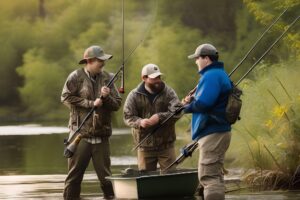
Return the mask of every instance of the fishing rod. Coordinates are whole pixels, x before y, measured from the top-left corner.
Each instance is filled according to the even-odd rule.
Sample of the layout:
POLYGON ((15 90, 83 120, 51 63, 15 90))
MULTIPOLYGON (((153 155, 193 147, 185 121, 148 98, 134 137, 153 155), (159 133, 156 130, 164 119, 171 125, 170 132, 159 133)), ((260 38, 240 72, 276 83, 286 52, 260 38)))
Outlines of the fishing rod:
MULTIPOLYGON (((125 60, 124 57, 124 43, 125 45, 124 38, 124 23, 124 0, 122 2, 122 55, 122 63, 119 69, 115 75, 112 78, 107 85, 108 88, 113 82, 114 82, 118 75, 122 72, 122 80, 121 87, 117 90, 121 93, 124 93, 125 89, 124 88, 124 69, 125 65, 136 50, 144 41, 146 37, 149 32, 157 13, 157 0, 156 3, 156 11, 154 16, 153 16, 143 37, 131 51, 126 58, 125 60)), ((68 138, 68 140, 65 139, 64 142, 65 146, 64 153, 63 152, 64 157, 68 158, 72 157, 77 147, 77 146, 81 140, 82 136, 79 132, 82 127, 86 121, 90 118, 92 114, 96 109, 96 107, 93 107, 84 118, 80 125, 72 135, 72 136, 68 138)), ((103 99, 102 95, 101 97, 100 95, 100 99, 103 99)))
MULTIPOLYGON (((172 163, 166 168, 162 171, 166 171, 175 165, 177 165, 184 161, 186 157, 192 156, 193 151, 198 148, 198 140, 195 140, 193 141, 181 149, 181 153, 176 159, 173 163, 172 163)), ((254 68, 267 54, 275 45, 284 35, 295 23, 299 20, 300 16, 298 16, 290 23, 286 29, 270 46, 265 52, 251 67, 240 79, 236 84, 237 85, 251 72, 254 68)), ((274 23, 273 24, 274 26, 274 23)))
POLYGON ((124 94, 125 90, 124 89, 124 83, 125 85, 124 81, 125 79, 124 80, 125 73, 124 75, 125 71, 124 55, 125 49, 124 51, 125 47, 125 40, 124 42, 125 35, 124 26, 125 28, 124 17, 124 0, 122 0, 122 69, 121 84, 120 88, 117 90, 121 93, 124 94))
POLYGON ((296 17, 294 21, 288 25, 288 26, 284 32, 275 40, 272 44, 264 53, 251 67, 238 81, 236 84, 237 85, 252 71, 255 67, 266 55, 278 42, 287 32, 299 19, 300 17, 299 15, 298 17, 296 17))
POLYGON ((257 40, 246 54, 243 58, 235 67, 229 74, 229 77, 233 74, 246 59, 249 55, 254 49, 264 36, 274 25, 282 16, 288 9, 287 7, 277 18, 273 21, 263 33, 257 40))

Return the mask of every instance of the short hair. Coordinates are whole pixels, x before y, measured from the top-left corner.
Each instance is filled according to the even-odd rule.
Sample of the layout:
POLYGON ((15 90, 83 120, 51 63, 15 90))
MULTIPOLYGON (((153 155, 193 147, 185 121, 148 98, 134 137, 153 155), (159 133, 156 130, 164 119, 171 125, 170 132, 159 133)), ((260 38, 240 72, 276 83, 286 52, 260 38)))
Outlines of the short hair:
POLYGON ((216 55, 202 55, 199 57, 203 58, 207 57, 205 56, 209 57, 209 58, 212 62, 217 61, 218 61, 219 57, 218 54, 216 55))

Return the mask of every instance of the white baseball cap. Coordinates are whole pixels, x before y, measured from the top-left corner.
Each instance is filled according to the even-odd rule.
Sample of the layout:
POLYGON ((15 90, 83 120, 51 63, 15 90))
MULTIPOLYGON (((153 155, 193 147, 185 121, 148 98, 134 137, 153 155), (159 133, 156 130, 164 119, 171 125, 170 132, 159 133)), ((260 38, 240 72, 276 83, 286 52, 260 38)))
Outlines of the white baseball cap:
POLYGON ((148 76, 150 78, 155 78, 161 75, 163 75, 160 71, 159 67, 157 65, 153 64, 150 63, 150 64, 145 65, 142 70, 142 74, 141 72, 142 77, 144 76, 148 76))

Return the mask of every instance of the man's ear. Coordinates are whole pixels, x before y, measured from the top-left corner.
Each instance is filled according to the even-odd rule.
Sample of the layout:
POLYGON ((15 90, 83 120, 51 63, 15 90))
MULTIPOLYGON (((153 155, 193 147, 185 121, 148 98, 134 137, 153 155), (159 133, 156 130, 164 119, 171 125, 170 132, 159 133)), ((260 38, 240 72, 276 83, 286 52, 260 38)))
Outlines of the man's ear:
POLYGON ((141 77, 143 81, 146 81, 147 77, 148 76, 143 76, 141 77))
POLYGON ((87 59, 87 63, 90 64, 94 62, 96 60, 93 58, 89 58, 91 59, 87 59))
POLYGON ((87 59, 86 62, 88 64, 92 63, 92 60, 91 59, 87 59))

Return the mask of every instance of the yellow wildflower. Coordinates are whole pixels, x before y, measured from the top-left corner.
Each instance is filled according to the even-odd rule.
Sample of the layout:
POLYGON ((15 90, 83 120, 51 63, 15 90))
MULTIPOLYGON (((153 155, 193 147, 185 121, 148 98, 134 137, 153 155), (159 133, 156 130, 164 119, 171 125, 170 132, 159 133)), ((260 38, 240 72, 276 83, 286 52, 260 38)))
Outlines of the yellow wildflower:
POLYGON ((248 82, 244 82, 243 86, 242 84, 242 89, 245 90, 249 87, 249 86, 248 82))
POLYGON ((284 114, 285 113, 287 112, 287 107, 283 105, 279 105, 281 106, 275 106, 273 110, 274 117, 275 116, 279 118, 281 118, 284 114))
POLYGON ((273 125, 273 121, 269 119, 269 121, 268 119, 265 123, 265 126, 270 129, 272 129, 273 125))

